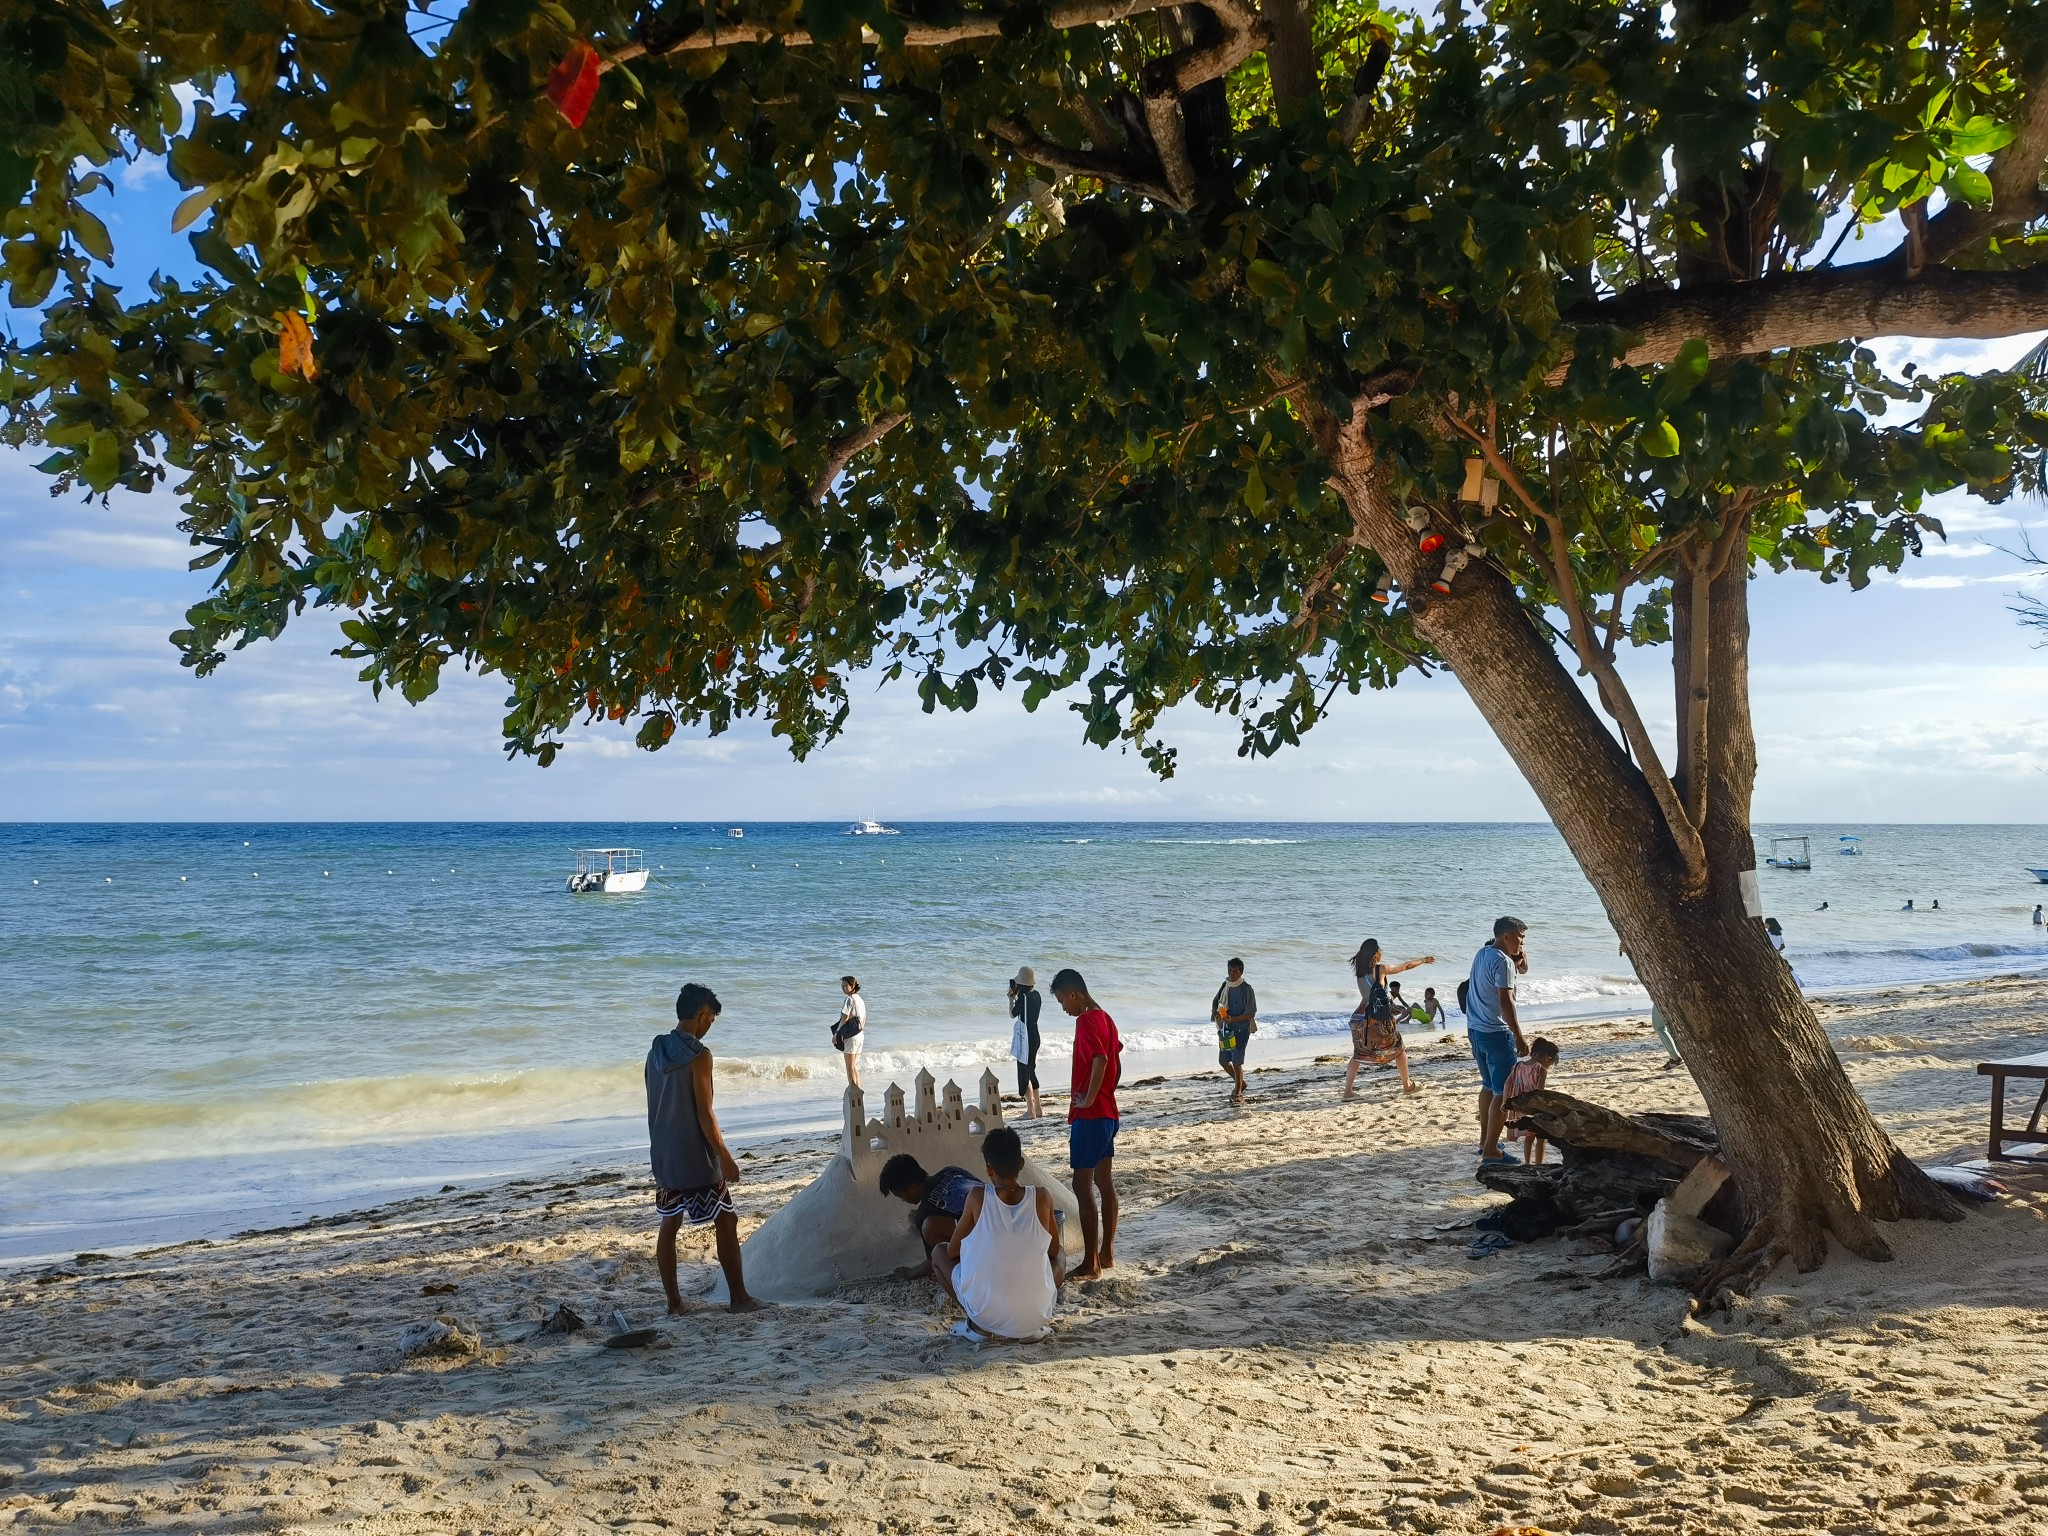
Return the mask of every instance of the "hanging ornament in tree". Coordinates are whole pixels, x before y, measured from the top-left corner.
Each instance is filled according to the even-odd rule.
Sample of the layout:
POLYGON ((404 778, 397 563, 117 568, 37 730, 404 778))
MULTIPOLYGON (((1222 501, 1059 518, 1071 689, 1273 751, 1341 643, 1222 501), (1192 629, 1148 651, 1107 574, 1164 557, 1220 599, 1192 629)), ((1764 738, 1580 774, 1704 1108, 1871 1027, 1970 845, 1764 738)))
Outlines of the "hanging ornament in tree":
POLYGON ((1482 500, 1483 487, 1486 479, 1483 459, 1475 456, 1464 459, 1464 478, 1460 493, 1460 499, 1465 502, 1476 503, 1482 500))
POLYGON ((550 70, 546 87, 547 96, 571 127, 580 129, 585 121, 598 89, 602 71, 599 55, 589 43, 580 41, 550 70))

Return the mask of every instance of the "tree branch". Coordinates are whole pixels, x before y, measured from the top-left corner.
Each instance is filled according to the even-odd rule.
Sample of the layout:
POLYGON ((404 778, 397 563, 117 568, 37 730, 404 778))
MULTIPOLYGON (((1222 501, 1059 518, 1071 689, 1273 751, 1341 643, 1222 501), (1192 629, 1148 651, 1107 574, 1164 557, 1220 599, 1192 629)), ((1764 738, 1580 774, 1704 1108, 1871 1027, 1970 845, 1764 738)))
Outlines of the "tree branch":
MULTIPOLYGON (((1671 288, 1637 289, 1571 310, 1562 318, 1576 326, 1614 326, 1635 336, 1617 360, 1630 367, 1671 362, 1687 339, 1701 338, 1717 358, 1884 336, 1909 336, 1950 339, 1992 339, 2048 327, 2048 264, 2003 271, 1972 271, 1930 266, 1916 279, 1905 278, 1897 261, 1888 257, 1841 268, 1782 273, 1758 280, 1671 288)), ((1549 382, 1561 382, 1566 368, 1558 368, 1549 382)))
POLYGON ((829 444, 825 469, 812 484, 810 498, 814 506, 822 505, 836 481, 854 457, 876 443, 908 419, 907 413, 891 413, 829 444))
POLYGON ((1987 173, 1993 194, 1989 208, 1978 208, 1952 199, 1939 215, 1924 221, 1921 244, 1925 260, 1937 263, 1947 261, 1978 241, 2002 229, 2023 225, 2048 212, 2040 184, 2044 163, 2048 163, 2048 64, 2041 66, 2029 81, 2025 106, 2015 124, 2015 138, 1994 155, 1987 173))
POLYGON ((1547 557, 1537 548, 1538 558, 1546 568, 1567 618, 1572 647, 1594 680, 1603 703, 1622 730, 1664 818, 1690 884, 1699 885, 1706 879, 1706 858, 1697 823, 1691 820, 1660 760, 1634 701, 1595 639, 1584 607, 1578 598, 1570 564, 1569 545, 1561 520, 1535 497, 1511 462, 1501 453, 1493 437, 1448 412, 1443 419, 1478 446, 1492 469, 1548 532, 1551 546, 1547 557))
POLYGON ((1261 13, 1268 36, 1266 47, 1267 66, 1279 118, 1283 124, 1313 121, 1322 117, 1321 82, 1311 30, 1309 0, 1262 0, 1261 13))
MULTIPOLYGON (((735 22, 711 25, 675 35, 643 36, 600 61, 603 71, 639 58, 775 42, 787 47, 812 47, 817 40, 807 28, 781 30, 763 23, 735 22)), ((1067 0, 1047 7, 1044 25, 1053 30, 1066 30, 1088 25, 1109 25, 1169 7, 1177 0, 1067 0)), ((930 49, 960 42, 1001 37, 1004 18, 997 12, 972 13, 949 25, 905 23, 902 49, 930 49)), ((862 28, 862 42, 876 45, 883 41, 873 29, 862 28)))
POLYGON ((1712 570, 1712 552, 1693 549, 1681 558, 1687 575, 1687 635, 1679 703, 1682 728, 1679 746, 1679 776, 1684 786, 1686 812, 1695 827, 1705 827, 1709 776, 1710 631, 1712 570))
POLYGON ((1165 178, 1165 170, 1156 162, 1146 164, 1131 156, 1096 150, 1071 149, 1045 139, 1020 118, 996 119, 989 120, 989 131, 1030 161, 1062 174, 1081 176, 1126 188, 1175 209, 1185 209, 1185 205, 1165 178))

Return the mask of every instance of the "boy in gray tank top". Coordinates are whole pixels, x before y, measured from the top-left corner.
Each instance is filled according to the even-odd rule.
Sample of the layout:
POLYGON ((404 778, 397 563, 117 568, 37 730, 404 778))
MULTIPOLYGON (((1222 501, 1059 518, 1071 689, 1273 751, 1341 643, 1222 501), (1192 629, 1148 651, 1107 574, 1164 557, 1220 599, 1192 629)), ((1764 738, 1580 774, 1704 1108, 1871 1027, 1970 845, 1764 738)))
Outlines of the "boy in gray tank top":
POLYGON ((722 1004, 708 987, 693 983, 682 987, 676 1002, 677 1028, 653 1040, 645 1065, 651 1164, 655 1185, 655 1208, 661 1220, 657 1245, 657 1264, 671 1316, 686 1312, 677 1281, 676 1237, 682 1224, 714 1227, 717 1256, 727 1282, 731 1311, 754 1311, 763 1305, 745 1291, 736 1214, 727 1186, 741 1176, 712 1110, 712 1058, 702 1039, 718 1018, 722 1004))

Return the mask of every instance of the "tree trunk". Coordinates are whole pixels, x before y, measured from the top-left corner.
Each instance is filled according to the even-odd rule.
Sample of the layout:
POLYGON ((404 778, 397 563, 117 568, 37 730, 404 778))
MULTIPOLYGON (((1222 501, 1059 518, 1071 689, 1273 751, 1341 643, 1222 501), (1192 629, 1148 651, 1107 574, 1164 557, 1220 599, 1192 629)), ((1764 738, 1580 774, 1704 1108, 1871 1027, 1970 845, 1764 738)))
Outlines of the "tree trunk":
MULTIPOLYGON (((1417 630, 1447 662, 1537 794, 1596 892, 1648 989, 1670 1015, 1672 1030, 1720 1132, 1752 1228, 1706 1289, 1749 1290, 1784 1256, 1806 1271, 1823 1261, 1829 1236, 1868 1259, 1891 1256, 1873 1221, 1960 1216, 1960 1207, 1892 1144, 1849 1082, 1821 1026, 1756 919, 1745 914, 1739 876, 1755 864, 1748 820, 1755 761, 1747 698, 1747 561, 1739 547, 1711 588, 1707 882, 1688 889, 1672 838, 1642 773, 1628 760, 1501 571, 1481 560, 1458 575, 1448 598, 1429 592, 1439 561, 1421 555, 1398 513, 1361 409, 1337 432, 1331 485, 1344 497, 1361 537, 1381 556, 1408 597, 1417 630)), ((1542 914, 1532 913, 1533 942, 1542 943, 1542 914)), ((1689 588, 1673 610, 1688 615, 1689 588)))

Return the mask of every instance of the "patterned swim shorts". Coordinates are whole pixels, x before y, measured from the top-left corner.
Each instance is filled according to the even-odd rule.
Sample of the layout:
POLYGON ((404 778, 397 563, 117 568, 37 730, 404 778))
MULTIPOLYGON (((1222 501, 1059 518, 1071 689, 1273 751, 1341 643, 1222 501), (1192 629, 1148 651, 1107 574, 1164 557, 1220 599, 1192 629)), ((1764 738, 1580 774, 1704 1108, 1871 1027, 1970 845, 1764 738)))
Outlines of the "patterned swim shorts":
POLYGON ((656 1214, 665 1219, 679 1216, 687 1224, 694 1227, 711 1224, 722 1215, 737 1215, 726 1184, 722 1181, 714 1185, 699 1189, 679 1191, 656 1185, 655 1198, 656 1214))

